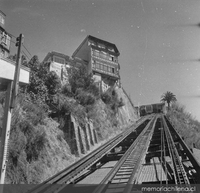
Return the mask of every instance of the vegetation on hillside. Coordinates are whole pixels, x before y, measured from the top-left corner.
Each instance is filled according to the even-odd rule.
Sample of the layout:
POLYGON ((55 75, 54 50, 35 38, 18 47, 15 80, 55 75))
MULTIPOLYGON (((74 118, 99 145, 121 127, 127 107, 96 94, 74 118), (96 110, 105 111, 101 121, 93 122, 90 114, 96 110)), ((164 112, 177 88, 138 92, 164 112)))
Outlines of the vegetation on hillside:
POLYGON ((199 149, 200 149, 200 122, 198 121, 193 117, 192 117, 190 113, 186 112, 185 107, 182 105, 176 102, 171 106, 170 110, 168 110, 167 116, 172 124, 177 130, 177 132, 181 135, 188 146, 192 151, 193 146, 199 149))
MULTIPOLYGON (((71 163, 73 158, 72 152, 70 145, 65 136, 64 129, 67 114, 73 114, 81 126, 84 126, 85 122, 88 118, 93 120, 99 139, 105 139, 111 136, 118 124, 116 116, 119 107, 124 105, 122 99, 118 99, 117 94, 113 88, 101 94, 93 79, 91 74, 88 75, 85 66, 80 66, 80 68, 71 68, 68 72, 69 82, 63 85, 60 79, 55 72, 49 72, 46 64, 40 63, 37 56, 34 56, 28 63, 25 59, 23 64, 30 68, 30 84, 24 87, 20 87, 18 98, 12 116, 12 121, 6 180, 9 183, 39 183, 56 173, 71 163)), ((0 92, 0 105, 4 106, 4 98, 5 92, 0 92)))
POLYGON ((195 119, 195 118, 191 116, 191 114, 186 111, 184 106, 177 102, 176 95, 171 92, 168 91, 161 96, 161 101, 163 102, 167 102, 168 106, 167 116, 170 121, 180 135, 184 140, 188 146, 191 150, 195 147, 199 149, 200 149, 200 122, 195 119))

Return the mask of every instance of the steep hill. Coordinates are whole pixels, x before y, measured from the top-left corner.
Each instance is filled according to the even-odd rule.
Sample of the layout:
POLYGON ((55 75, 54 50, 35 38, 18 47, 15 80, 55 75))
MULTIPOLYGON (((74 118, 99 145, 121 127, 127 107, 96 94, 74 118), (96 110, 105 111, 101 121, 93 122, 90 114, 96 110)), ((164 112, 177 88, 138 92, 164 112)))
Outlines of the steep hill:
POLYGON ((61 118, 54 117, 54 119, 50 118, 44 110, 44 107, 39 104, 34 104, 23 97, 19 97, 18 104, 14 111, 12 121, 12 127, 10 141, 9 157, 6 176, 6 183, 40 183, 68 166, 100 145, 124 130, 138 119, 136 112, 130 100, 122 88, 116 87, 112 93, 115 97, 114 102, 111 100, 108 104, 100 98, 92 105, 86 106, 87 109, 76 102, 71 102, 75 99, 66 98, 71 104, 73 103, 73 109, 70 113, 63 114, 61 118), (82 109, 81 114, 79 113, 79 109, 82 109))

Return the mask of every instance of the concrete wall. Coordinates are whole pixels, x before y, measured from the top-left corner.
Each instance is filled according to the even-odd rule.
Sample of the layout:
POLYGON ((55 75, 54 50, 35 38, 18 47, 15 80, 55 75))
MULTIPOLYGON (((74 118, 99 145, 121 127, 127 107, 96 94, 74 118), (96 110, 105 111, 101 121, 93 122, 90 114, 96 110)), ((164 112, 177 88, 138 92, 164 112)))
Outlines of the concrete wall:
POLYGON ((93 122, 90 120, 86 120, 86 124, 85 125, 81 127, 76 119, 73 115, 68 115, 67 122, 68 123, 64 126, 67 127, 63 130, 65 130, 67 140, 69 143, 70 148, 72 153, 78 156, 81 154, 84 154, 91 149, 91 147, 98 143, 98 137, 96 131, 93 126, 93 122))
MULTIPOLYGON (((106 105, 102 101, 98 101, 103 105, 99 105, 97 110, 99 111, 98 115, 99 121, 101 121, 102 128, 100 132, 99 129, 95 127, 92 120, 85 119, 85 124, 84 126, 79 124, 77 118, 71 114, 67 116, 65 128, 63 128, 64 134, 65 132, 66 139, 69 144, 71 151, 71 153, 77 156, 84 154, 91 150, 91 146, 92 147, 100 142, 99 135, 97 135, 97 131, 98 129, 98 133, 103 132, 108 129, 109 131, 110 127, 112 127, 111 123, 107 123, 109 122, 104 106, 106 105)), ((129 98, 124 92, 122 88, 117 88, 115 89, 117 93, 119 98, 122 98, 124 105, 120 107, 119 106, 118 112, 116 115, 118 122, 118 126, 117 124, 118 129, 122 128, 125 129, 132 124, 138 119, 137 112, 129 98)))

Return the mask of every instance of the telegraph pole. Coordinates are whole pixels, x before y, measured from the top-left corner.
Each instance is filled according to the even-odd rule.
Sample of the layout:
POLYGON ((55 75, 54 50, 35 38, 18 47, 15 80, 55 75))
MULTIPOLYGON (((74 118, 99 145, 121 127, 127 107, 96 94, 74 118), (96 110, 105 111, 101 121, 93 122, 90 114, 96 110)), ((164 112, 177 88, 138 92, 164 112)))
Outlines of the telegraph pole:
MULTIPOLYGON (((18 47, 16 64, 14 77, 14 81, 10 81, 10 82, 7 87, 7 92, 5 100, 4 115, 2 132, 0 134, 0 184, 3 184, 4 184, 6 170, 7 158, 10 133, 11 117, 13 108, 14 108, 16 101, 16 97, 18 93, 19 82, 19 78, 21 61, 21 47, 24 36, 21 33, 20 35, 16 40, 16 46, 18 47)), ((3 186, 1 185, 0 188, 0 193, 4 192, 3 191, 3 186)))
POLYGON ((140 118, 140 103, 138 101, 138 114, 140 118))
POLYGON ((15 44, 18 48, 17 54, 16 65, 14 79, 12 93, 11 103, 10 108, 14 108, 16 101, 16 97, 18 93, 19 83, 20 65, 21 67, 21 46, 23 42, 24 37, 23 33, 22 35, 21 33, 19 37, 17 37, 16 42, 16 44, 15 44))

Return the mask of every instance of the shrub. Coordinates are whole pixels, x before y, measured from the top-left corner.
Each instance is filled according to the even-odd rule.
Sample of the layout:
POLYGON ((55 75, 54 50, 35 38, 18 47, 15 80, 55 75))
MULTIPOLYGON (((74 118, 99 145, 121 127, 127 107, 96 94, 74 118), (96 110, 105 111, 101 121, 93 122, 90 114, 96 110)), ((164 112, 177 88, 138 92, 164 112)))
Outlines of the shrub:
POLYGON ((47 115, 48 108, 47 105, 43 104, 40 105, 40 104, 29 102, 24 102, 23 107, 24 112, 26 113, 26 117, 33 125, 42 124, 43 122, 43 121, 47 115))
POLYGON ((61 93, 65 95, 66 96, 71 97, 75 96, 74 95, 71 90, 71 86, 67 83, 68 84, 63 85, 61 89, 61 93))
POLYGON ((79 91, 76 97, 77 99, 80 103, 80 104, 84 106, 89 105, 93 105, 95 102, 95 96, 93 94, 86 92, 82 90, 79 90, 79 91))
POLYGON ((92 84, 88 87, 86 91, 92 94, 97 98, 95 99, 99 99, 100 95, 100 93, 99 89, 94 82, 93 84, 92 84))
POLYGON ((1 91, 0 94, 0 104, 2 104, 3 105, 5 101, 5 96, 6 92, 5 91, 1 91))
POLYGON ((27 145, 26 143, 26 147, 25 151, 27 156, 27 161, 29 162, 37 160, 40 154, 40 153, 44 147, 44 145, 46 141, 46 136, 44 132, 40 130, 36 130, 33 135, 32 138, 29 139, 27 145))
POLYGON ((122 98, 120 98, 118 105, 118 107, 121 107, 125 105, 122 98))
POLYGON ((183 137, 184 137, 184 140, 189 147, 192 148, 193 144, 193 142, 196 147, 199 147, 199 129, 200 123, 192 118, 192 117, 189 113, 185 111, 185 106, 182 105, 178 103, 174 103, 171 108, 169 112, 168 110, 167 116, 172 124, 177 130, 179 134, 183 137))
POLYGON ((59 92, 60 92, 61 86, 61 81, 57 74, 55 73, 57 72, 52 71, 48 73, 47 76, 45 83, 45 84, 47 87, 49 95, 54 95, 59 92))
POLYGON ((118 107, 123 106, 124 104, 122 99, 121 97, 119 101, 117 93, 113 88, 111 88, 106 91, 107 92, 102 93, 101 98, 104 103, 110 106, 110 108, 115 112, 113 113, 117 113, 118 109, 118 107))
POLYGON ((63 94, 58 94, 54 96, 53 100, 50 105, 52 111, 50 115, 51 117, 54 113, 58 118, 58 119, 63 116, 71 112, 72 111, 71 108, 71 103, 69 99, 70 98, 68 98, 63 94))
POLYGON ((110 104, 112 100, 112 96, 110 92, 107 91, 107 92, 102 93, 101 96, 102 101, 106 104, 110 104))
POLYGON ((81 67, 75 68, 75 67, 70 69, 69 76, 69 83, 71 88, 71 92, 76 96, 77 91, 80 89, 81 89, 92 94, 96 97, 99 97, 99 89, 97 88, 93 78, 93 76, 92 74, 88 74, 87 69, 88 68, 84 65, 79 66, 81 67))

